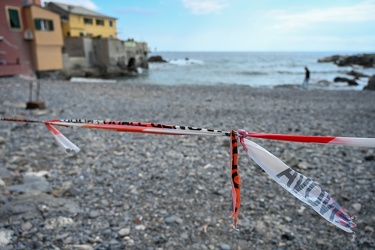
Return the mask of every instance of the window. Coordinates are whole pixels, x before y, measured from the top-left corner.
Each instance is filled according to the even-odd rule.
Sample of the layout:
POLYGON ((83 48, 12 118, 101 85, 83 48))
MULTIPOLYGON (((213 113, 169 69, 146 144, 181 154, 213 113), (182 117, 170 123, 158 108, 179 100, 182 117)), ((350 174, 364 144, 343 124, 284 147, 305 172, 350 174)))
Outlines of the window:
POLYGON ((113 25, 113 23, 111 19, 109 22, 109 26, 112 27, 113 25))
POLYGON ((22 29, 21 18, 20 14, 20 10, 18 8, 8 7, 7 10, 9 24, 11 29, 22 29))
POLYGON ((92 25, 93 23, 93 19, 91 18, 84 18, 84 24, 92 25))
POLYGON ((104 26, 104 20, 98 19, 96 19, 96 25, 99 26, 104 26))
POLYGON ((35 20, 35 26, 36 30, 48 31, 52 31, 54 30, 53 21, 51 20, 41 19, 37 18, 33 20, 35 20))

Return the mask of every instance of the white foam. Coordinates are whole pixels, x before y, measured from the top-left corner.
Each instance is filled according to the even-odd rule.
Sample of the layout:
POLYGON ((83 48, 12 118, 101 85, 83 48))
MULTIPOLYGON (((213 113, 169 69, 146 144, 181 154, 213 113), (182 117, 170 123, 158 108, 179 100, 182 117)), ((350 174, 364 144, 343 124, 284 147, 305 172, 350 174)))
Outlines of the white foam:
POLYGON ((193 59, 185 58, 187 59, 177 59, 169 60, 168 63, 176 65, 183 65, 181 66, 188 65, 193 65, 195 64, 202 65, 205 63, 201 60, 193 59))
POLYGON ((70 80, 70 82, 78 82, 95 83, 93 82, 99 83, 97 82, 102 83, 115 83, 118 81, 116 80, 103 79, 95 78, 86 78, 76 77, 72 77, 70 80))

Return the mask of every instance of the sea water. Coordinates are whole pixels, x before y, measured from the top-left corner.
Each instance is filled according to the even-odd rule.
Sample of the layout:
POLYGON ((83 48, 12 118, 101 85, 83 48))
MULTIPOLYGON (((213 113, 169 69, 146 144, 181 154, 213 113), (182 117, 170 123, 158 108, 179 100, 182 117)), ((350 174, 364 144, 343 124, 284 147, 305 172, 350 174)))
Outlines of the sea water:
MULTIPOLYGON (((350 67, 339 67, 332 63, 318 63, 318 59, 333 55, 336 53, 328 52, 153 52, 149 56, 161 55, 168 63, 149 63, 149 70, 144 70, 135 77, 130 78, 122 78, 122 80, 148 84, 177 85, 186 84, 209 85, 228 85, 233 84, 246 85, 254 87, 269 87, 284 86, 294 88, 298 88, 302 83, 305 77, 305 72, 304 67, 307 66, 310 71, 310 88, 345 89, 363 89, 367 84, 368 78, 361 78, 357 81, 360 86, 350 87, 345 83, 336 83, 333 81, 335 77, 344 77, 354 79, 345 73, 353 70, 370 75, 375 75, 375 69, 366 69, 360 66, 350 67)), ((341 55, 346 54, 350 55, 356 53, 338 53, 341 55)))

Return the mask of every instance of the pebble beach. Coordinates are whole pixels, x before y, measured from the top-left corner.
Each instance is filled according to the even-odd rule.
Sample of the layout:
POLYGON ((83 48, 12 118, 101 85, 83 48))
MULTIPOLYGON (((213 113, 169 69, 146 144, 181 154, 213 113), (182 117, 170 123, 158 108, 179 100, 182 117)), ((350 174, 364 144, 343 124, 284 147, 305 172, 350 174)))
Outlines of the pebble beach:
MULTIPOLYGON (((289 166, 318 183, 351 215, 356 215, 355 234, 346 233, 328 222, 307 205, 299 201, 276 183, 240 148, 239 153, 239 171, 241 175, 241 205, 238 229, 232 229, 230 216, 231 210, 230 154, 228 137, 180 136, 155 135, 60 127, 60 131, 82 150, 76 155, 68 155, 60 148, 43 124, 0 121, 0 249, 208 249, 212 250, 247 249, 375 249, 375 149, 332 145, 293 143, 253 139, 257 143, 285 162, 289 166)), ((241 129, 260 132, 359 137, 375 137, 375 91, 312 90, 256 88, 242 85, 188 85, 172 86, 137 84, 131 82, 103 83, 74 83, 66 81, 40 80, 40 99, 47 107, 43 110, 25 110, 29 97, 29 82, 20 78, 0 78, 0 117, 8 117, 43 120, 54 119, 102 119, 151 122, 218 129, 227 131, 241 129)))

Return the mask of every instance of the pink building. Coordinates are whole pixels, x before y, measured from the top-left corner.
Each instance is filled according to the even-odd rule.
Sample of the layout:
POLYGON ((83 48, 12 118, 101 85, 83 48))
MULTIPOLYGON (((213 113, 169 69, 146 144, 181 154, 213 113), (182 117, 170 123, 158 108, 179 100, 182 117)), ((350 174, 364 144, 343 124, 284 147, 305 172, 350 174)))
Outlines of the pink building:
POLYGON ((30 34, 27 29, 25 14, 23 10, 23 0, 1 0, 0 3, 0 70, 0 76, 19 75, 34 76, 32 57, 30 34))

